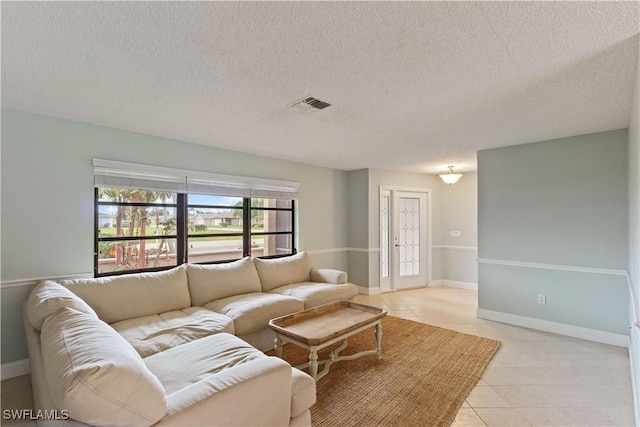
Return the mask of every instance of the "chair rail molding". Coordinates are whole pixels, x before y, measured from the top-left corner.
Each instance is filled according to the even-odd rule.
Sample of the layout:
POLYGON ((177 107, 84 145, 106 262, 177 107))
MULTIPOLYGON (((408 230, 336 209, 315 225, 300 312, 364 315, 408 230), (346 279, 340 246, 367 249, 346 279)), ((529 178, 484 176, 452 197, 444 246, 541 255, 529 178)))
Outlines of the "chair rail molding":
POLYGON ((478 258, 477 260, 478 264, 484 264, 515 267, 540 269, 586 273, 601 274, 628 277, 628 272, 624 270, 604 268, 575 266, 555 264, 551 264, 530 262, 494 259, 478 258))
POLYGON ((316 250, 312 250, 304 251, 311 255, 315 255, 332 253, 347 252, 375 253, 380 252, 380 248, 365 248, 343 247, 345 248, 323 249, 316 250))
POLYGON ((56 276, 42 277, 21 279, 2 281, 0 284, 0 289, 12 288, 16 287, 31 286, 36 284, 41 281, 48 280, 58 281, 89 278, 93 278, 93 273, 77 273, 68 275, 56 276))
POLYGON ((454 250, 473 251, 477 251, 478 249, 477 247, 469 246, 462 246, 442 245, 434 245, 433 244, 432 249, 445 250, 454 250))

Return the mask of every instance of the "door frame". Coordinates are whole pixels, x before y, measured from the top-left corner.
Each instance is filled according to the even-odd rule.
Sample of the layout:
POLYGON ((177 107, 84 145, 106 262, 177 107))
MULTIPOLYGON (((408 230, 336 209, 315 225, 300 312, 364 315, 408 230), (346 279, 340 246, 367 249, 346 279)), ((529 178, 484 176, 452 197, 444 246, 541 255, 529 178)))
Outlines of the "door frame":
POLYGON ((378 195, 378 224, 380 255, 379 262, 380 266, 379 271, 380 292, 392 292, 396 291, 396 284, 394 281, 395 274, 391 270, 391 243, 393 239, 391 235, 392 230, 389 231, 390 235, 388 237, 389 277, 383 277, 383 260, 385 248, 383 248, 383 218, 382 214, 384 193, 389 192, 389 224, 393 224, 393 220, 392 216, 395 208, 393 205, 393 194, 395 191, 419 193, 424 193, 426 196, 426 229, 427 236, 424 248, 426 255, 426 280, 425 287, 431 286, 432 280, 432 190, 428 188, 396 186, 380 185, 378 195))

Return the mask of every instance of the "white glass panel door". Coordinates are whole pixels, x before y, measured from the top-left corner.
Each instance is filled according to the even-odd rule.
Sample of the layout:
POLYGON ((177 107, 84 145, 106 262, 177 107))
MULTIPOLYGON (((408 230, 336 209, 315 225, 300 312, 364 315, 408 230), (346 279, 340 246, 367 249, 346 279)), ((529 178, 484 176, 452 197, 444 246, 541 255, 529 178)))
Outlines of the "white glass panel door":
POLYGON ((426 286, 428 281, 427 266, 427 228, 427 193, 392 190, 392 228, 394 248, 390 251, 392 270, 391 274, 393 290, 426 286))
POLYGON ((382 292, 387 292, 392 290, 391 277, 391 256, 392 252, 391 237, 391 192, 388 190, 381 190, 380 195, 380 287, 382 292))
POLYGON ((431 246, 429 234, 430 226, 429 190, 414 189, 408 190, 396 189, 392 187, 381 187, 379 195, 380 247, 380 290, 383 292, 427 286, 431 274, 430 269, 430 256, 431 246))
POLYGON ((382 215, 381 222, 382 220, 381 239, 381 252, 382 256, 381 258, 382 278, 389 278, 389 235, 390 231, 389 227, 390 223, 390 211, 389 213, 390 205, 390 201, 388 196, 384 196, 382 202, 382 215))
POLYGON ((398 199, 399 204, 398 208, 399 222, 398 236, 399 254, 399 273, 400 277, 414 276, 420 274, 420 226, 420 198, 400 197, 398 199))

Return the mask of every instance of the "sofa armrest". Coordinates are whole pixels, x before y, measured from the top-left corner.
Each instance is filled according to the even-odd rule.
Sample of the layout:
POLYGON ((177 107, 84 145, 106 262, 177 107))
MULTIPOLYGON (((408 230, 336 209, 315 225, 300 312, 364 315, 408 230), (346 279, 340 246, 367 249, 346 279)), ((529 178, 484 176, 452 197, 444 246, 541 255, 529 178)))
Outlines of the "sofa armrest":
POLYGON ((210 425, 237 426, 265 426, 288 425, 291 413, 292 369, 288 363, 276 357, 267 357, 234 366, 207 377, 167 396, 168 409, 167 414, 157 425, 168 426, 199 426, 210 425))
POLYGON ((339 270, 331 269, 319 269, 311 268, 310 278, 312 282, 324 283, 337 284, 343 284, 347 283, 348 277, 347 273, 343 271, 339 270))

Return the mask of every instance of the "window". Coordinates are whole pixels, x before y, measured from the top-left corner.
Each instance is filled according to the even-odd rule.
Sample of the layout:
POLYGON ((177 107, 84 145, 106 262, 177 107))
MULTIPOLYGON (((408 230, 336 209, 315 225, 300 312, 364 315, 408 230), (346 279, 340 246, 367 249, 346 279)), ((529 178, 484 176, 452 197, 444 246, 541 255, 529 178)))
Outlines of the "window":
POLYGON ((274 257, 295 253, 295 198, 297 191, 297 183, 210 174, 99 160, 94 160, 95 180, 95 233, 94 276, 101 276, 166 269, 185 263, 209 263, 235 260, 245 256, 274 257))
POLYGON ((176 193, 157 192, 135 189, 96 188, 96 250, 94 264, 95 276, 107 273, 161 268, 178 265, 177 252, 178 236, 176 222, 178 207, 176 193))
POLYGON ((265 256, 275 256, 285 254, 290 254, 293 246, 293 233, 294 229, 293 224, 293 200, 279 199, 268 199, 251 199, 251 242, 252 250, 265 256))
POLYGON ((239 197, 223 197, 207 195, 188 195, 188 232, 187 236, 188 242, 187 260, 191 263, 198 263, 241 258, 246 252, 243 245, 244 228, 243 219, 244 199, 239 197))

